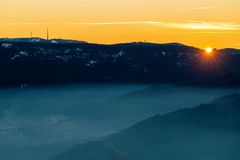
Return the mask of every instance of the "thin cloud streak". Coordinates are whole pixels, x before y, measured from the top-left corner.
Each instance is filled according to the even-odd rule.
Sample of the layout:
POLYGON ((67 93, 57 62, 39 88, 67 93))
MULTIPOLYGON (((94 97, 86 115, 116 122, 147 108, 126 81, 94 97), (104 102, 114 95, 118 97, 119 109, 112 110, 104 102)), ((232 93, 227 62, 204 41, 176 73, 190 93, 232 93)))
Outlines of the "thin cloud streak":
POLYGON ((231 22, 199 22, 183 23, 169 22, 151 21, 142 21, 138 22, 106 22, 88 23, 80 23, 78 24, 95 25, 125 25, 138 24, 157 25, 161 27, 174 28, 182 29, 201 30, 240 30, 240 24, 231 22))
POLYGON ((220 30, 231 31, 239 31, 240 29, 240 24, 235 22, 204 22, 200 21, 188 22, 182 23, 184 22, 173 22, 153 21, 131 21, 127 22, 102 22, 84 23, 80 22, 58 23, 0 23, 0 25, 152 25, 167 28, 185 29, 192 30, 214 30, 218 31, 216 30, 222 31, 220 30))
POLYGON ((195 30, 240 30, 240 24, 235 23, 221 22, 197 22, 193 23, 189 23, 181 24, 179 26, 183 28, 195 30))

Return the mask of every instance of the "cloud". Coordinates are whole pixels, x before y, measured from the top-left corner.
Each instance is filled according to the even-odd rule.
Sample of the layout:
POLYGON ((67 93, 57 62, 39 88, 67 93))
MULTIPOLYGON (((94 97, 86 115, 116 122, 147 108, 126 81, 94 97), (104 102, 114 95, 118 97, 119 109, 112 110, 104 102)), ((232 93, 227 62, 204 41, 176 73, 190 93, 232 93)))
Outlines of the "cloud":
POLYGON ((137 21, 139 22, 133 21, 135 22, 105 22, 87 23, 80 23, 78 24, 95 25, 123 25, 140 24, 153 25, 157 25, 161 27, 174 28, 182 29, 201 30, 240 30, 240 24, 231 22, 189 22, 182 23, 178 22, 170 22, 152 21, 137 21))
POLYGON ((236 23, 228 22, 191 22, 193 23, 188 23, 176 24, 179 26, 176 26, 176 27, 188 29, 197 30, 240 30, 240 24, 236 23))
POLYGON ((219 31, 223 30, 228 31, 240 31, 240 24, 236 22, 206 22, 202 21, 186 22, 173 22, 155 21, 122 21, 118 22, 96 22, 84 23, 80 22, 60 23, 0 23, 0 25, 151 25, 168 28, 184 29, 193 30, 198 30, 215 31, 219 31))

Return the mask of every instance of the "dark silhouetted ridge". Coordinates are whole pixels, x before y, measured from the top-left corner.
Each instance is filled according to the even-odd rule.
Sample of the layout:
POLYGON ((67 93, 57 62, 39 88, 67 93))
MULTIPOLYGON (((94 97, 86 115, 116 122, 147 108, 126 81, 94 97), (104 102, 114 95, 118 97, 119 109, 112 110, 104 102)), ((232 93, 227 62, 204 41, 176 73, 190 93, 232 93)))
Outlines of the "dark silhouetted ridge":
POLYGON ((39 38, 30 38, 8 39, 0 39, 0 85, 39 84, 82 83, 82 82, 93 83, 105 83, 109 82, 126 83, 168 83, 194 85, 240 85, 240 57, 239 50, 232 49, 216 50, 212 57, 207 57, 204 50, 189 46, 177 43, 158 44, 154 43, 140 42, 110 45, 92 44, 81 41, 57 39, 47 40, 39 38))

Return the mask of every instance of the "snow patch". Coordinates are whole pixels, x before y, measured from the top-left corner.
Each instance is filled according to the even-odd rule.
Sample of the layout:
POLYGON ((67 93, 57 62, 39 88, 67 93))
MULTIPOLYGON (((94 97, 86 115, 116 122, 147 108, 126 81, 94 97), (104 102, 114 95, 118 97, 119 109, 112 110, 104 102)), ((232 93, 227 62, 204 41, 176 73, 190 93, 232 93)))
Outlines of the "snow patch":
POLYGON ((78 48, 77 47, 76 51, 80 52, 84 50, 80 48, 78 48))
POLYGON ((11 60, 15 60, 17 58, 22 57, 18 54, 14 55, 12 58, 11 56, 11 60))
POLYGON ((30 41, 35 42, 40 42, 41 40, 37 38, 34 38, 30 41))
POLYGON ((92 66, 96 64, 98 62, 95 60, 91 60, 85 65, 88 66, 92 66))
POLYGON ((52 40, 51 43, 55 44, 59 44, 58 43, 56 40, 52 40))
POLYGON ((20 51, 19 54, 24 56, 28 56, 28 53, 24 51, 20 51))
POLYGON ((90 64, 92 65, 98 63, 94 60, 90 60, 89 63, 90 64))
POLYGON ((66 63, 69 61, 64 57, 60 56, 56 56, 57 59, 61 59, 62 60, 66 63))
POLYGON ((64 49, 64 54, 68 54, 70 51, 70 49, 66 49, 65 51, 64 49))
POLYGON ((5 48, 11 48, 12 44, 8 43, 3 43, 1 46, 5 48))
POLYGON ((125 56, 125 52, 122 50, 120 51, 118 51, 120 52, 114 55, 111 56, 114 58, 118 58, 123 56, 124 54, 125 56))
POLYGON ((182 68, 186 66, 187 66, 189 65, 185 62, 177 62, 176 65, 182 68))

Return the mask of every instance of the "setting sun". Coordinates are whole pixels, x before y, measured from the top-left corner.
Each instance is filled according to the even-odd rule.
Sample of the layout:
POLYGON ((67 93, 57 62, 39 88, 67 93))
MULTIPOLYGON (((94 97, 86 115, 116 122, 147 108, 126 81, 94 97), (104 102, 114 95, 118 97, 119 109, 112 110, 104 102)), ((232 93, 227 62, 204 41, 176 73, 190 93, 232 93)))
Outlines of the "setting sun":
POLYGON ((211 54, 213 50, 213 48, 209 47, 208 46, 205 50, 207 54, 211 54))

